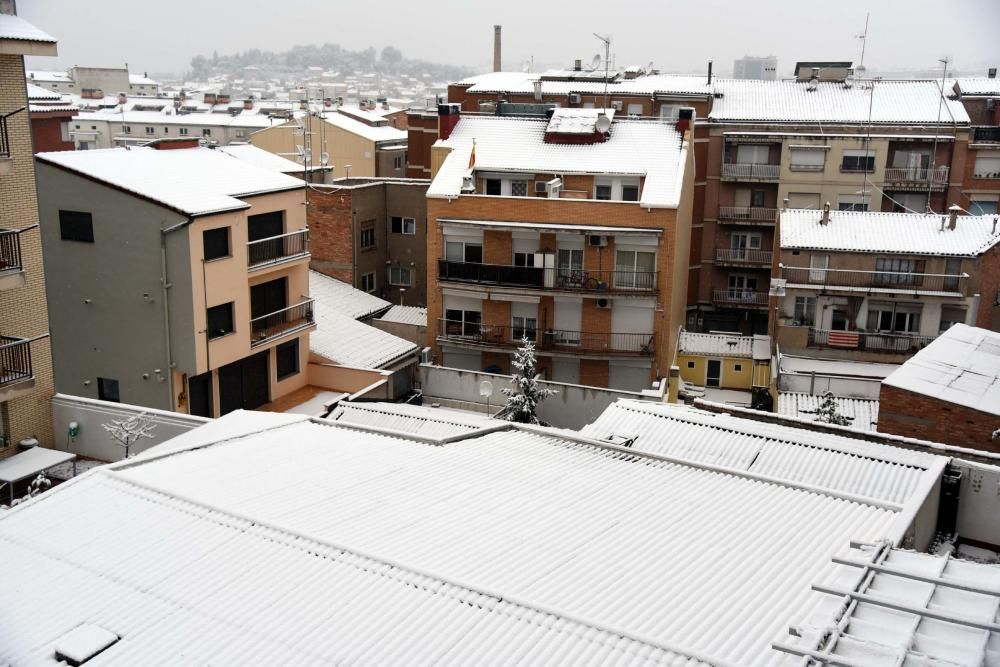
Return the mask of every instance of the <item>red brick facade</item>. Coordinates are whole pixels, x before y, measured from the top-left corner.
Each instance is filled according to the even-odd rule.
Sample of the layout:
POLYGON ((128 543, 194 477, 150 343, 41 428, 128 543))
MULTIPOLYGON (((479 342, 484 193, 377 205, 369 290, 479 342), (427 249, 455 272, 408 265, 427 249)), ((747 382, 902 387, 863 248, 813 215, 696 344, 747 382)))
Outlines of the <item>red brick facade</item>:
POLYGON ((878 424, 879 432, 911 437, 975 449, 1000 453, 1000 440, 991 440, 991 433, 1000 426, 1000 417, 928 396, 911 392, 883 384, 881 388, 878 424))
POLYGON ((352 216, 352 190, 346 190, 326 192, 311 191, 308 196, 307 222, 309 227, 310 251, 312 255, 311 268, 346 282, 354 284, 354 252, 352 216))
POLYGON ((30 117, 30 124, 34 153, 42 152, 74 150, 74 143, 70 141, 63 141, 62 123, 67 123, 73 116, 75 112, 31 112, 30 117))

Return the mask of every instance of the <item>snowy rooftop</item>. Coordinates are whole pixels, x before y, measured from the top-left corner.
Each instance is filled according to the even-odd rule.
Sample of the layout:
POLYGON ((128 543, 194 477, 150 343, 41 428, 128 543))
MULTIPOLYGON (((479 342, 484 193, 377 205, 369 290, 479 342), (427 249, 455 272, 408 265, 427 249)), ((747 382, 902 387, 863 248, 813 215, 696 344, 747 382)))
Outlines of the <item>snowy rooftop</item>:
POLYGON ((128 461, 96 469, 0 516, 0 590, 5 622, 0 625, 0 661, 21 665, 52 664, 52 643, 84 622, 108 629, 123 638, 100 656, 104 665, 188 662, 230 664, 270 659, 287 663, 426 664, 562 664, 797 665, 769 647, 785 635, 790 619, 803 618, 824 598, 809 588, 851 541, 901 540, 911 519, 888 505, 847 499, 826 490, 704 464, 690 465, 548 429, 511 428, 439 445, 287 415, 254 416, 255 433, 242 424, 244 412, 235 412, 128 461))
POLYGON ((55 43, 57 40, 20 17, 12 14, 0 13, 0 40, 12 40, 51 43, 55 43))
MULTIPOLYGON (((373 142, 394 142, 405 143, 408 138, 407 132, 387 125, 373 127, 365 123, 338 112, 326 112, 323 117, 327 123, 373 142)), ((378 119, 384 122, 383 118, 378 119)))
POLYGON ((419 350, 419 346, 409 341, 390 334, 363 322, 342 314, 335 307, 330 308, 330 301, 311 293, 316 300, 315 317, 317 328, 310 336, 310 348, 313 353, 321 356, 336 364, 358 368, 375 369, 384 368, 419 350))
POLYGON ((885 379, 882 384, 946 401, 991 414, 1000 416, 1000 333, 961 324, 954 324, 885 379))
POLYGON ((983 77, 964 77, 956 79, 957 86, 962 95, 975 96, 1000 96, 1000 79, 983 77))
POLYGON ((596 421, 580 430, 584 435, 613 442, 631 441, 630 449, 666 456, 681 461, 716 465, 753 474, 765 475, 788 484, 798 484, 871 501, 905 504, 926 491, 925 485, 929 478, 936 479, 947 459, 936 455, 906 450, 841 436, 761 422, 674 405, 621 399, 609 406, 596 421))
POLYGON ((314 270, 309 270, 309 277, 310 295, 325 307, 334 310, 345 316, 355 319, 366 319, 390 308, 390 302, 352 286, 345 282, 314 270))
POLYGON ((378 318, 383 321, 420 326, 426 326, 427 322, 427 309, 423 307, 407 306, 397 305, 392 307, 378 318))
POLYGON ((391 430, 414 435, 441 438, 464 434, 504 424, 486 415, 460 411, 444 408, 436 408, 396 403, 362 402, 341 402, 329 415, 330 419, 338 422, 391 430))
POLYGON ((428 198, 450 198, 459 196, 468 169, 473 139, 476 143, 475 170, 482 171, 576 174, 615 174, 645 176, 639 204, 651 208, 677 208, 680 198, 687 150, 673 124, 656 121, 618 120, 613 123, 609 139, 603 143, 585 144, 544 143, 547 119, 463 116, 447 140, 439 140, 438 144, 452 148, 428 189, 428 198))
POLYGON ((566 108, 555 108, 545 129, 545 133, 590 135, 597 132, 597 122, 600 116, 605 115, 609 120, 613 120, 615 109, 588 109, 566 108))
MULTIPOLYGON (((877 431, 879 400, 835 396, 838 413, 851 419, 849 428, 865 431, 877 431)), ((823 401, 823 396, 798 392, 779 392, 777 407, 779 414, 806 420, 815 420, 817 409, 823 401)))
POLYGON ((883 379, 899 368, 899 364, 892 364, 856 361, 845 359, 828 359, 781 354, 778 363, 780 373, 793 373, 808 374, 815 373, 819 376, 829 375, 864 378, 883 379))
POLYGON ((217 147, 216 150, 249 163, 255 166, 287 174, 301 174, 303 170, 303 165, 280 156, 250 144, 231 144, 217 147))
POLYGON ((28 101, 58 101, 62 100, 62 94, 50 90, 31 83, 29 79, 26 85, 28 101))
POLYGON ((977 256, 1000 242, 1000 225, 996 224, 997 215, 959 216, 955 230, 948 229, 948 215, 905 213, 850 211, 830 211, 829 224, 821 225, 822 211, 807 209, 787 209, 780 212, 781 249, 809 249, 854 252, 877 252, 924 255, 977 256))
POLYGON ((144 111, 126 110, 123 114, 119 107, 91 111, 83 111, 75 117, 81 121, 99 121, 139 125, 146 123, 212 127, 228 127, 254 129, 267 128, 281 123, 255 111, 233 115, 225 113, 175 113, 172 106, 168 105, 161 111, 144 111))
POLYGON ((135 85, 159 85, 158 82, 152 79, 147 76, 139 74, 129 74, 129 80, 130 84, 135 85))
MULTIPOLYGON (((622 79, 607 84, 608 93, 620 95, 625 94, 651 96, 655 94, 693 96, 709 96, 712 92, 712 86, 707 83, 707 78, 702 76, 649 75, 626 80, 622 79)), ((536 73, 510 72, 496 72, 470 77, 461 81, 456 85, 466 86, 469 93, 484 93, 507 92, 515 94, 531 94, 534 90, 534 82, 540 79, 543 75, 536 73)), ((542 80, 542 94, 553 95, 574 93, 603 94, 606 86, 603 81, 560 81, 542 80)), ((602 69, 600 76, 604 74, 602 69)))
POLYGON ((849 88, 838 82, 819 82, 811 92, 806 81, 719 80, 715 89, 723 95, 714 100, 708 119, 719 122, 749 122, 758 121, 781 122, 821 122, 856 124, 895 124, 936 124, 951 126, 955 123, 968 124, 970 120, 961 102, 945 98, 942 106, 940 84, 933 81, 885 81, 875 83, 873 88, 866 82, 857 82, 849 88))
POLYGON ((74 81, 67 71, 28 70, 26 73, 29 82, 33 80, 38 81, 67 83, 74 81))
POLYGON ((768 336, 743 336, 730 334, 708 333, 698 333, 681 330, 678 346, 678 352, 684 354, 753 358, 770 358, 770 348, 768 336), (761 343, 766 344, 766 353, 764 348, 761 343))
POLYGON ((39 160, 111 185, 191 216, 198 216, 250 207, 239 198, 250 196, 303 188, 303 181, 268 169, 263 169, 208 148, 194 148, 163 150, 140 147, 80 151, 68 151, 40 153, 35 156, 39 160))

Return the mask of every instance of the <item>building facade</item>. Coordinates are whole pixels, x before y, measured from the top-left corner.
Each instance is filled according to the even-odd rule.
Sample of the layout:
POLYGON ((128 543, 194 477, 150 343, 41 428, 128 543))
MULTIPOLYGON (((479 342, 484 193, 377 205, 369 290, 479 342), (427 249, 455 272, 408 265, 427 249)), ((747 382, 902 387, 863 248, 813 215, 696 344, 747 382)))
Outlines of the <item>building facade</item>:
POLYGON ((752 56, 745 56, 734 61, 733 70, 733 79, 777 80, 777 58, 774 56, 758 57, 752 56))
POLYGON ((973 214, 983 214, 994 213, 1000 210, 1000 144, 1000 79, 996 79, 996 69, 992 68, 986 78, 961 78, 956 81, 953 91, 964 106, 970 118, 971 127, 970 132, 969 154, 966 161, 963 182, 963 195, 968 201, 967 209, 973 214))

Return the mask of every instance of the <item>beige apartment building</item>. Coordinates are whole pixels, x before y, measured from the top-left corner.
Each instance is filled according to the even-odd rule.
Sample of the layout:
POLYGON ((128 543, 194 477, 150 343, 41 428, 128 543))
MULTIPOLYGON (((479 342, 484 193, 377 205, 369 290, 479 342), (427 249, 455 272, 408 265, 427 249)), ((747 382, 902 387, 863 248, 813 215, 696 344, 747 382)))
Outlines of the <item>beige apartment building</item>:
POLYGON ((0 2, 0 201, 4 202, 0 209, 0 458, 14 452, 13 444, 33 436, 46 446, 53 446, 52 418, 49 401, 53 393, 52 365, 48 338, 49 325, 46 307, 46 289, 39 229, 32 142, 25 79, 24 56, 56 56, 56 40, 17 16, 12 2, 0 2))
POLYGON ((47 276, 57 388, 60 392, 206 416, 217 416, 238 409, 253 409, 306 385, 310 332, 316 327, 308 285, 309 253, 302 180, 250 163, 217 150, 201 148, 193 141, 163 141, 144 147, 38 154, 37 159, 42 235, 51 273, 47 276))

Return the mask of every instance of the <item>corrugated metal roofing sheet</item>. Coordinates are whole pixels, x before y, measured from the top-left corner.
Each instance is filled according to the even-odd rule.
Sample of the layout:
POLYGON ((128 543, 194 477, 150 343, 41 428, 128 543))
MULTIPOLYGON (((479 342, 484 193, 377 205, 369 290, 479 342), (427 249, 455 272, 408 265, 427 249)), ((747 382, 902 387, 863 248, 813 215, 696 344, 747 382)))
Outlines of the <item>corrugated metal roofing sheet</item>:
MULTIPOLYGON (((835 399, 839 413, 852 419, 850 428, 867 431, 877 431, 879 400, 836 396, 835 399)), ((823 396, 797 392, 779 392, 778 405, 778 414, 809 420, 814 420, 816 411, 823 400, 823 396)))
POLYGON ((0 16, 0 39, 53 43, 57 41, 54 37, 37 28, 22 18, 14 14, 1 13, 0 16))
POLYGON ((427 309, 423 307, 407 306, 401 306, 397 305, 392 307, 378 319, 383 321, 420 326, 426 326, 427 322, 427 309))
POLYGON ((341 314, 354 319, 364 319, 391 308, 391 303, 374 295, 358 289, 347 283, 317 271, 309 270, 309 295, 326 309, 335 311, 341 314))
POLYGON ((430 408, 405 404, 389 403, 358 403, 342 402, 328 415, 331 420, 430 437, 446 437, 473 432, 486 427, 494 426, 503 423, 486 415, 462 414, 455 410, 430 408))

